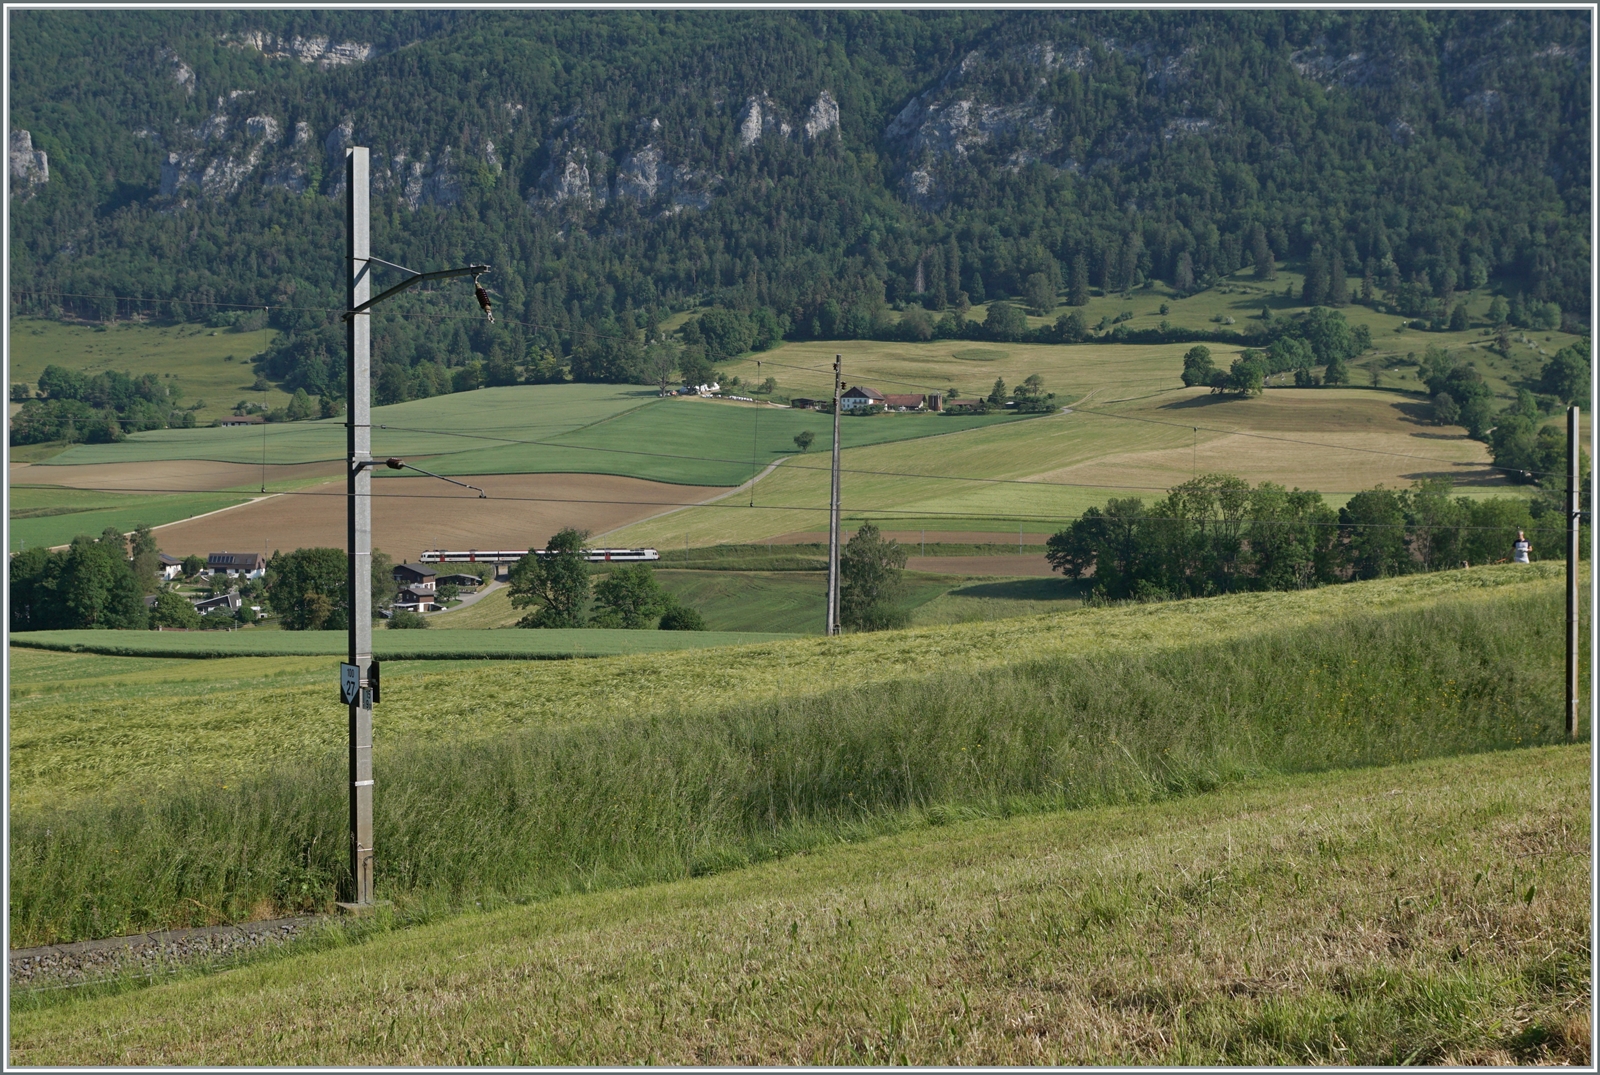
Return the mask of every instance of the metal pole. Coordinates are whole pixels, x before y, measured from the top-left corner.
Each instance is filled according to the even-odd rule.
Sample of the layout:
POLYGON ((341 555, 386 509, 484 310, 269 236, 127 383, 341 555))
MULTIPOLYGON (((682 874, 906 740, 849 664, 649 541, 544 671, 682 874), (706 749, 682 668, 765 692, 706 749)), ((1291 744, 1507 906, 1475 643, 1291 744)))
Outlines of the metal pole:
POLYGON ((1579 407, 1570 406, 1568 412, 1567 558, 1567 695, 1566 734, 1569 741, 1575 740, 1578 732, 1579 710, 1579 676, 1578 653, 1579 609, 1578 572, 1580 548, 1581 489, 1579 438, 1580 434, 1579 407))
POLYGON ((832 636, 840 634, 839 584, 840 522, 840 405, 842 386, 842 355, 836 354, 834 369, 832 464, 828 577, 827 624, 826 634, 832 636))
MULTIPOLYGON (((372 697, 369 675, 372 658, 371 586, 370 413, 370 313, 364 311, 347 316, 348 365, 347 430, 348 456, 347 462, 348 634, 349 663, 358 666, 360 688, 348 714, 350 885, 347 902, 359 908, 373 905, 373 838, 372 697)), ((346 151, 348 291, 349 309, 354 310, 371 298, 369 223, 369 163, 367 147, 353 147, 346 151)))

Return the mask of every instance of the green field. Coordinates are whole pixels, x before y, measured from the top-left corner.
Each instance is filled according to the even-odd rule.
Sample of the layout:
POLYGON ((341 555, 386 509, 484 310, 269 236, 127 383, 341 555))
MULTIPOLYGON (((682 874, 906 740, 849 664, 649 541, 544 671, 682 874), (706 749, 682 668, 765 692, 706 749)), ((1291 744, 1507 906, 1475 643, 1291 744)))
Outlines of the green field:
MULTIPOLYGON (((1012 425, 972 430, 928 444, 904 442, 856 448, 843 456, 842 503, 848 519, 870 519, 885 529, 963 530, 1053 532, 1065 521, 1113 496, 1139 496, 1149 503, 1198 473, 1220 472, 1321 491, 1334 506, 1377 484, 1403 488, 1420 476, 1449 476, 1466 494, 1527 495, 1491 469, 1484 444, 1422 422, 1410 396, 1362 389, 1280 389, 1251 400, 1214 396, 1202 389, 1177 388, 1112 398, 1012 425)), ((757 484, 753 509, 746 502, 688 509, 614 530, 603 537, 609 543, 677 548, 760 542, 777 534, 826 530, 829 475, 824 459, 786 464, 757 484)))
POLYGON ((124 494, 50 486, 15 486, 10 486, 10 548, 13 552, 30 547, 63 545, 82 533, 97 537, 108 526, 125 533, 140 525, 158 526, 242 503, 245 497, 213 494, 180 494, 170 495, 124 494))
POLYGON ((1089 582, 1054 578, 1022 578, 973 581, 946 591, 913 610, 911 622, 917 626, 999 619, 1066 610, 1080 605, 1090 588, 1089 582))
POLYGON ((1582 746, 1506 752, 1364 770, 1274 778, 1174 802, 1009 818, 934 817, 894 835, 710 877, 553 900, 405 928, 393 918, 313 936, 284 957, 136 991, 11 991, 10 1058, 19 1065, 819 1065, 1486 1065, 1590 1063, 1590 750, 1582 746))
POLYGON ((276 386, 262 393, 251 389, 256 376, 250 361, 267 348, 277 333, 272 329, 241 333, 191 324, 155 325, 123 322, 104 326, 78 325, 33 318, 14 318, 10 324, 9 381, 34 385, 45 366, 52 364, 91 374, 109 371, 128 372, 136 376, 151 373, 176 380, 183 391, 181 406, 205 402, 195 415, 201 426, 230 413, 240 399, 260 404, 270 409, 285 406, 291 397, 276 386))
MULTIPOLYGON (((654 390, 614 386, 562 385, 497 388, 373 408, 373 454, 432 459, 428 469, 455 475, 507 473, 605 473, 692 485, 737 485, 769 465, 799 456, 792 438, 803 429, 816 434, 812 454, 824 467, 831 444, 831 417, 814 412, 694 398, 659 398, 654 390)), ((77 446, 48 460, 53 465, 148 462, 183 458, 242 463, 292 464, 342 458, 345 432, 341 420, 333 419, 238 429, 161 430, 135 434, 118 444, 77 446)), ((898 415, 846 420, 840 429, 845 448, 933 436, 1025 420, 1015 414, 983 416, 898 415)))

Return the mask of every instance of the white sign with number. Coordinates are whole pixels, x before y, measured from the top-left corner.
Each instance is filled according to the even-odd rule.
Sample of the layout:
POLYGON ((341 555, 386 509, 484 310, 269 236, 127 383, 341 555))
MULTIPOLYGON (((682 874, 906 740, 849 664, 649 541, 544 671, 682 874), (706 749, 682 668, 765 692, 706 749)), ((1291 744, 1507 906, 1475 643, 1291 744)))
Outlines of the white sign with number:
POLYGON ((359 693, 360 679, 360 670, 358 664, 340 663, 340 680, 341 696, 344 704, 348 705, 354 703, 359 693))

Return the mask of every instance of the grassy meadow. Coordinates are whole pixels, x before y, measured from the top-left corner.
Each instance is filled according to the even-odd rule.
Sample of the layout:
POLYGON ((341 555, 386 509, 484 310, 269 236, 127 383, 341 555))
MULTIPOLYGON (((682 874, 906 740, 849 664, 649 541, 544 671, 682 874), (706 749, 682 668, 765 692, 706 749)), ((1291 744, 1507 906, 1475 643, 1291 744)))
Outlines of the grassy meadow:
POLYGON ((160 325, 125 322, 102 325, 71 324, 36 318, 13 318, 9 327, 9 381, 34 386, 44 367, 53 364, 92 375, 109 371, 128 372, 136 376, 151 373, 178 381, 184 395, 179 403, 186 407, 202 400, 205 404, 194 413, 201 426, 229 414, 240 399, 265 405, 269 409, 285 406, 291 397, 275 385, 263 392, 251 390, 256 376, 251 364, 253 358, 266 350, 277 332, 270 329, 241 333, 194 324, 160 325))
MULTIPOLYGON (((1560 738, 1561 596, 1557 570, 1479 570, 1298 592, 1090 610, 833 639, 803 639, 715 651, 702 672, 683 654, 448 670, 398 679, 377 714, 378 815, 384 895, 402 906, 452 907, 493 898, 518 899, 714 871, 902 824, 935 808, 1013 813, 1168 797, 1265 773, 1393 763, 1458 752, 1532 745, 1560 738)), ((12 697, 12 931, 20 945, 326 905, 339 878, 343 725, 329 665, 282 676, 264 690, 236 691, 199 665, 191 679, 72 686, 67 659, 115 660, 50 653, 52 686, 12 697)))
POLYGON ((137 990, 11 993, 10 1058, 21 1065, 676 1065, 1218 1065, 1590 1063, 1590 752, 1585 746, 1542 748, 1262 780, 1174 801, 1005 818, 991 811, 930 811, 898 833, 724 874, 546 901, 398 929, 404 918, 331 929, 243 968, 137 990))
POLYGON ((108 526, 127 533, 140 524, 157 526, 243 503, 244 497, 213 493, 161 495, 104 492, 52 486, 11 486, 10 491, 10 550, 66 544, 81 533, 97 537, 108 526))

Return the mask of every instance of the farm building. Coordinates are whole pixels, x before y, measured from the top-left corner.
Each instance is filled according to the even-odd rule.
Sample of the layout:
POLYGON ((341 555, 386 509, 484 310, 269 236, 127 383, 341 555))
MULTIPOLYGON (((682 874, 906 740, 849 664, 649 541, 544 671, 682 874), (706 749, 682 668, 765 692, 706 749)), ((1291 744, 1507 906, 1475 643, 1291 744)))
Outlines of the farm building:
POLYGON ((233 553, 227 551, 210 553, 207 558, 207 570, 212 574, 223 573, 230 577, 242 575, 245 579, 255 579, 264 576, 266 567, 266 559, 261 553, 233 553))
POLYGON ((198 613, 203 616, 216 612, 220 612, 225 615, 231 615, 237 612, 242 605, 242 597, 236 592, 231 592, 224 594, 200 599, 195 602, 195 608, 198 613))
POLYGON ((937 412, 941 410, 941 397, 939 393, 930 394, 888 394, 883 397, 883 405, 886 410, 911 412, 916 411, 928 411, 937 412))
POLYGON ((818 408, 818 402, 816 399, 804 397, 793 397, 790 401, 791 408, 814 410, 818 408))
POLYGON ((461 590, 467 592, 474 592, 483 582, 478 576, 470 574, 452 574, 439 576, 435 580, 436 586, 449 585, 455 585, 461 590))
POLYGON ((217 424, 224 427, 251 426, 265 423, 265 418, 261 415, 230 415, 219 419, 217 424))
POLYGON ((948 412, 963 411, 981 411, 986 405, 986 400, 980 399, 952 399, 944 401, 943 409, 948 412))
POLYGON ((883 406, 885 401, 885 397, 871 388, 853 386, 840 396, 840 410, 847 411, 864 410, 874 405, 883 406))

